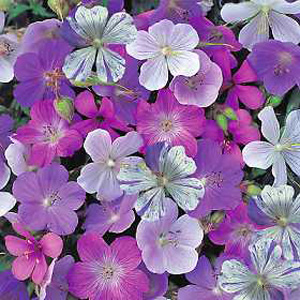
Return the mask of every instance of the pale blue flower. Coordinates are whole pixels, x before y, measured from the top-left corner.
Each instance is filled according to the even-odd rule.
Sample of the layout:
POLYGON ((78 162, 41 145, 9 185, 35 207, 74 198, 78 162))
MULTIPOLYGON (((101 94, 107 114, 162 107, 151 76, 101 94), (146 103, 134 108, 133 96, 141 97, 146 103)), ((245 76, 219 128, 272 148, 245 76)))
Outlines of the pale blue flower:
POLYGON ((226 293, 235 293, 233 300, 280 300, 284 299, 283 291, 286 289, 295 288, 300 284, 300 262, 297 262, 289 260, 282 260, 282 250, 280 246, 275 244, 269 239, 265 239, 257 242, 249 247, 251 258, 249 266, 235 259, 228 260, 223 263, 221 273, 218 278, 220 286, 226 293))
POLYGON ((200 180, 189 176, 195 173, 196 169, 196 165, 192 158, 186 156, 184 146, 176 146, 171 148, 166 145, 161 144, 157 144, 147 149, 146 162, 141 158, 137 157, 131 157, 125 158, 121 164, 118 179, 124 183, 120 187, 128 194, 138 194, 138 198, 135 207, 136 211, 140 213, 145 220, 154 221, 165 215, 165 202, 166 196, 170 196, 182 209, 186 211, 193 210, 197 207, 199 200, 204 194, 204 188, 200 180))

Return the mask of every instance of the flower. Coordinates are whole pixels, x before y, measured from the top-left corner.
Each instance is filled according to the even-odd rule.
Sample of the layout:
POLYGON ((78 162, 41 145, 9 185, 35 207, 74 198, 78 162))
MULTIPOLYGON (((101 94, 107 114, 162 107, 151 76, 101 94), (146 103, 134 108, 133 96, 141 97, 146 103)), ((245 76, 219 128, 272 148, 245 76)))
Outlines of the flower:
POLYGON ((221 11, 221 16, 225 22, 230 23, 247 20, 251 17, 251 21, 240 31, 239 40, 246 48, 250 49, 257 43, 265 41, 269 39, 269 26, 271 28, 274 39, 284 42, 292 42, 297 45, 300 41, 300 27, 297 21, 285 15, 286 14, 296 14, 300 12, 300 6, 298 2, 293 3, 289 3, 283 0, 276 1, 272 0, 250 0, 252 1, 234 4, 235 3, 228 3, 224 5, 221 11))
POLYGON ((82 138, 78 131, 74 130, 73 127, 69 125, 67 121, 61 118, 55 111, 52 100, 37 101, 31 109, 30 113, 31 119, 27 124, 18 128, 14 138, 25 145, 31 145, 30 157, 28 161, 29 165, 35 165, 41 167, 50 164, 56 156, 63 157, 71 156, 77 150, 81 148, 82 142, 82 138))
POLYGON ((242 152, 245 163, 249 166, 263 169, 267 169, 272 165, 272 173, 275 178, 274 185, 275 186, 287 183, 287 177, 286 162, 293 171, 300 177, 299 158, 299 151, 300 133, 298 127, 294 125, 299 123, 300 114, 300 110, 292 111, 287 117, 284 131, 280 138, 280 130, 279 123, 271 106, 267 106, 258 114, 258 118, 262 121, 262 133, 268 142, 264 141, 255 141, 251 142, 245 146, 242 152))
MULTIPOLYGON (((0 82, 3 83, 7 83, 11 81, 14 77, 14 73, 13 66, 16 60, 19 50, 19 44, 16 35, 8 33, 9 34, 1 34, 0 37, 0 69, 1 67, 0 82)), ((0 33, 3 31, 5 22, 5 17, 4 12, 0 11, 0 33)))
POLYGON ((186 274, 185 276, 189 282, 193 283, 192 285, 188 285, 184 287, 179 289, 178 294, 178 300, 188 300, 200 298, 207 300, 232 300, 232 295, 226 293, 220 289, 217 279, 218 271, 214 269, 209 261, 205 256, 201 256, 198 261, 196 268, 192 271, 186 274))
POLYGON ((198 45, 199 39, 198 35, 191 25, 185 24, 178 24, 174 25, 172 21, 165 19, 149 27, 148 32, 142 30, 137 32, 137 39, 126 47, 128 54, 139 60, 148 60, 142 65, 139 80, 140 84, 149 90, 158 90, 162 88, 167 84, 168 78, 168 69, 174 77, 180 75, 189 76, 193 76, 199 71, 200 65, 198 55, 191 51, 198 45))
POLYGON ((289 43, 284 43, 277 41, 270 41, 257 44, 248 58, 250 64, 257 74, 259 80, 263 81, 264 85, 269 93, 282 96, 295 85, 300 86, 299 70, 300 58, 300 50, 299 46, 289 43))
POLYGON ((117 300, 129 299, 136 300, 142 300, 144 292, 148 291, 149 282, 147 277, 142 271, 137 268, 141 261, 141 255, 134 238, 126 236, 117 238, 110 246, 106 244, 104 240, 98 235, 94 233, 89 233, 82 236, 77 243, 77 250, 82 262, 76 263, 71 269, 68 275, 69 290, 72 294, 80 299, 84 299, 88 298, 91 300, 101 299, 106 300, 112 299, 117 300))
POLYGON ((138 225, 136 235, 138 246, 142 252, 142 259, 149 271, 160 274, 167 272, 171 274, 181 274, 192 271, 196 266, 198 258, 198 254, 195 249, 201 244, 204 235, 201 227, 197 220, 190 217, 186 214, 178 218, 178 209, 175 203, 170 199, 166 197, 165 204, 165 215, 158 220, 153 222, 149 222, 146 220, 142 220, 138 225))
POLYGON ((237 72, 233 75, 231 80, 224 85, 223 90, 229 89, 227 95, 226 104, 230 106, 235 109, 239 109, 239 104, 238 99, 247 107, 251 109, 256 109, 260 108, 263 104, 265 100, 263 92, 259 90, 256 86, 248 85, 244 85, 250 83, 257 81, 257 76, 247 60, 245 60, 237 72))
POLYGON ((218 245, 225 245, 224 253, 229 256, 233 256, 242 258, 246 257, 248 250, 249 245, 253 242, 255 235, 256 230, 257 232, 257 226, 249 219, 248 214, 248 206, 242 202, 233 210, 227 212, 226 217, 216 230, 214 230, 209 233, 209 237, 212 242, 218 245))
POLYGON ((199 198, 203 197, 204 191, 201 181, 195 178, 188 177, 196 172, 196 165, 192 158, 186 156, 184 146, 169 147, 165 144, 157 144, 148 148, 146 156, 146 163, 141 157, 131 157, 125 158, 120 167, 120 171, 117 178, 122 182, 121 188, 128 194, 138 194, 138 198, 135 207, 136 211, 142 215, 142 219, 150 221, 155 221, 165 215, 165 204, 166 194, 170 195, 177 204, 184 210, 194 210, 199 202, 199 198))
POLYGON ((54 259, 50 265, 40 286, 40 295, 39 300, 66 300, 68 293, 69 289, 67 279, 67 275, 74 264, 74 259, 71 255, 67 255, 60 259, 61 260, 54 259))
POLYGON ((257 242, 249 247, 251 258, 250 267, 235 259, 225 261, 222 266, 222 271, 218 278, 221 289, 228 293, 235 293, 233 300, 243 299, 248 300, 277 299, 284 299, 283 290, 285 290, 298 286, 300 282, 300 263, 293 261, 285 261, 281 259, 282 251, 281 247, 272 243, 272 241, 267 238, 257 242))
POLYGON ((10 270, 5 270, 7 271, 2 271, 0 274, 0 297, 1 299, 10 300, 29 300, 29 296, 26 287, 25 283, 19 281, 15 278, 10 270))
POLYGON ((8 235, 4 237, 7 250, 13 255, 18 257, 12 263, 12 274, 19 280, 25 280, 32 276, 33 283, 39 284, 42 282, 47 270, 47 265, 45 256, 55 258, 59 256, 63 247, 63 241, 58 235, 51 233, 44 235, 40 240, 36 240, 30 233, 26 231, 17 222, 13 226, 18 233, 26 238, 25 240, 14 236, 8 235))
POLYGON ((200 63, 200 68, 198 72, 193 77, 178 76, 173 79, 170 85, 170 89, 174 92, 174 94, 177 99, 181 104, 194 105, 201 107, 207 107, 216 101, 220 89, 222 85, 223 80, 222 76, 222 72, 219 66, 211 61, 207 55, 203 51, 199 50, 195 50, 199 57, 200 63))
POLYGON ((109 200, 113 200, 122 195, 122 191, 117 176, 121 165, 126 156, 130 155, 138 151, 143 144, 141 136, 135 132, 129 132, 123 137, 119 137, 112 142, 111 138, 108 132, 100 128, 89 133, 84 143, 84 149, 92 159, 93 163, 88 164, 81 169, 81 173, 77 180, 79 184, 86 192, 91 194, 97 192, 100 197, 109 200))
POLYGON ((197 153, 197 143, 196 138, 202 134, 205 120, 204 111, 198 107, 192 106, 187 106, 179 104, 172 92, 168 89, 163 89, 158 92, 157 100, 154 104, 150 104, 145 101, 141 101, 138 105, 137 112, 137 130, 143 137, 146 145, 153 145, 159 142, 165 142, 171 146, 180 145, 184 146, 188 155, 193 156, 197 153))
POLYGON ((222 148, 217 144, 219 143, 206 139, 204 140, 198 141, 198 152, 195 158, 197 169, 193 176, 199 180, 204 185, 204 195, 195 210, 189 213, 192 217, 203 217, 213 210, 229 210, 238 206, 242 199, 241 190, 239 185, 243 177, 243 173, 239 162, 230 154, 222 154, 222 148))
POLYGON ((103 236, 106 232, 121 233, 128 229, 135 220, 135 215, 132 209, 136 201, 136 195, 122 195, 122 196, 113 201, 101 201, 101 205, 96 204, 92 204, 88 206, 86 220, 82 227, 88 231, 93 231, 98 233, 103 236))
POLYGON ((300 235, 299 231, 300 215, 299 209, 300 199, 300 194, 294 200, 294 191, 293 187, 287 185, 283 185, 278 187, 265 186, 260 195, 252 199, 249 206, 249 215, 252 220, 259 225, 262 225, 264 229, 262 229, 256 232, 256 239, 270 238, 281 245, 283 252, 283 256, 287 259, 292 259, 299 260, 300 256, 300 235))
POLYGON ((134 41, 136 37, 137 31, 133 23, 132 17, 128 14, 124 12, 115 13, 108 20, 108 12, 107 8, 98 5, 91 8, 87 8, 82 5, 76 11, 74 17, 67 17, 67 21, 70 26, 80 37, 82 41, 74 41, 76 46, 80 48, 67 56, 63 70, 68 78, 79 82, 84 81, 91 75, 92 69, 96 59, 96 67, 98 79, 104 82, 111 81, 117 82, 123 76, 125 69, 125 60, 117 53, 108 48, 108 44, 128 44, 134 41))
POLYGON ((55 163, 38 170, 37 173, 31 172, 25 172, 18 176, 13 185, 13 193, 17 200, 21 203, 18 211, 22 222, 32 230, 40 230, 47 229, 59 235, 67 235, 73 233, 78 223, 78 217, 74 211, 81 207, 85 199, 85 193, 81 187, 75 182, 68 182, 69 175, 67 170, 61 165, 55 163))
POLYGON ((71 88, 69 83, 62 71, 62 67, 66 56, 72 49, 64 40, 47 40, 39 42, 35 47, 36 51, 35 53, 30 52, 20 55, 17 60, 14 67, 16 77, 19 82, 14 91, 14 96, 21 105, 27 107, 31 107, 35 102, 46 99, 51 100, 63 96, 67 96, 73 98, 75 94, 71 88))
POLYGON ((85 138, 88 133, 96 129, 101 128, 106 130, 115 138, 119 136, 116 131, 117 130, 128 132, 131 129, 127 127, 125 123, 120 120, 116 117, 116 113, 112 102, 107 98, 102 98, 100 106, 98 106, 95 100, 93 95, 90 91, 86 90, 78 94, 74 101, 75 107, 78 112, 89 119, 85 120, 79 121, 74 124, 74 128, 78 130, 85 138))

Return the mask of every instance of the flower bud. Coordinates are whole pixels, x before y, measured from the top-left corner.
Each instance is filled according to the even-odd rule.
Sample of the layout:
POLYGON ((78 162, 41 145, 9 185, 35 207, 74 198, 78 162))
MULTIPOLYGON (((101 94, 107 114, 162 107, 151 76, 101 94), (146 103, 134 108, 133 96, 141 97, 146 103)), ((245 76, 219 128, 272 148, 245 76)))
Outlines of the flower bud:
POLYGON ((224 130, 222 131, 227 131, 228 126, 228 122, 226 116, 222 114, 218 114, 216 117, 216 121, 219 126, 224 130))
POLYGON ((237 120, 238 118, 234 110, 230 107, 226 107, 224 111, 223 112, 223 113, 228 119, 233 120, 237 120))
POLYGON ((69 6, 66 0, 48 0, 48 2, 47 2, 50 9, 54 12, 62 19, 68 15, 69 10, 69 6))
POLYGON ((69 122, 71 122, 73 118, 74 114, 74 105, 72 99, 68 97, 64 97, 62 98, 58 98, 54 100, 54 107, 58 115, 69 122))
POLYGON ((247 194, 251 196, 256 196, 260 194, 261 193, 261 189, 257 186, 253 184, 249 184, 251 185, 248 185, 247 190, 247 194))

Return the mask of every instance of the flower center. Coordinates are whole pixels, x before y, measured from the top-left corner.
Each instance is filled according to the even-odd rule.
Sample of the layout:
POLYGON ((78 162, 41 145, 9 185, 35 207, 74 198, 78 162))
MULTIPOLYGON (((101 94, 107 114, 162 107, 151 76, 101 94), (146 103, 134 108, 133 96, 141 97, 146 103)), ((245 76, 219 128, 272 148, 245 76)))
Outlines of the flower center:
POLYGON ((107 266, 103 268, 102 276, 104 280, 109 280, 113 278, 114 273, 114 269, 110 266, 107 266))
POLYGON ((54 144, 60 139, 61 135, 61 133, 56 129, 52 127, 54 126, 48 125, 44 125, 43 128, 44 141, 49 143, 54 144))
POLYGON ((106 163, 109 168, 114 168, 115 167, 115 163, 113 159, 109 158, 106 163))
POLYGON ((203 83, 205 79, 205 75, 200 73, 197 73, 197 74, 189 78, 186 78, 185 80, 185 84, 190 88, 193 90, 197 91, 198 89, 198 85, 203 83))
POLYGON ((286 51, 283 51, 278 54, 278 61, 279 61, 277 65, 275 65, 274 70, 274 74, 277 76, 289 73, 290 72, 290 68, 289 67, 293 64, 294 58, 290 53, 286 51))
POLYGON ((267 278, 266 280, 265 276, 261 275, 257 275, 257 285, 263 289, 265 289, 268 285, 267 278))
POLYGON ((262 13, 266 15, 268 15, 271 9, 268 5, 262 5, 261 10, 262 13))
POLYGON ((157 185, 161 187, 165 187, 168 183, 168 179, 164 176, 162 175, 164 174, 159 174, 157 177, 157 185))
POLYGON ((58 192, 53 192, 52 194, 44 199, 44 206, 47 206, 48 207, 53 205, 57 200, 61 200, 61 198, 58 192))
POLYGON ((173 13, 169 11, 173 11, 172 10, 176 13, 184 20, 188 21, 189 19, 189 11, 183 8, 178 5, 177 0, 170 0, 169 2, 168 9, 169 13, 173 13))
POLYGON ((172 130, 173 128, 173 124, 171 120, 167 119, 168 120, 163 120, 160 125, 161 129, 165 132, 168 132, 172 130))
POLYGON ((101 41, 102 40, 97 38, 93 40, 92 45, 93 47, 98 49, 99 48, 103 47, 103 42, 101 41))
POLYGON ((213 186, 211 185, 216 185, 220 188, 224 180, 223 176, 221 171, 217 172, 215 171, 210 174, 200 179, 203 185, 208 185, 213 186))
POLYGON ((182 232, 179 230, 174 231, 176 232, 171 231, 165 232, 160 234, 158 241, 158 242, 161 247, 165 247, 167 245, 172 245, 175 247, 177 247, 179 243, 179 239, 178 235, 182 232))
POLYGON ((2 56, 6 56, 13 52, 14 50, 14 49, 9 43, 4 40, 0 40, 0 57, 2 56))
POLYGON ((167 46, 166 46, 162 48, 161 51, 164 56, 171 56, 173 52, 171 47, 167 46))
POLYGON ((249 228, 248 224, 244 224, 238 228, 237 231, 237 235, 240 237, 247 237, 248 235, 252 234, 252 230, 249 228))
POLYGON ((58 68, 55 69, 51 71, 48 71, 44 73, 44 78, 46 81, 46 85, 53 88, 58 88, 59 84, 59 82, 64 76, 63 72, 58 68))
POLYGON ((281 227, 285 228, 288 224, 288 222, 287 218, 283 217, 281 217, 277 219, 277 224, 281 227))

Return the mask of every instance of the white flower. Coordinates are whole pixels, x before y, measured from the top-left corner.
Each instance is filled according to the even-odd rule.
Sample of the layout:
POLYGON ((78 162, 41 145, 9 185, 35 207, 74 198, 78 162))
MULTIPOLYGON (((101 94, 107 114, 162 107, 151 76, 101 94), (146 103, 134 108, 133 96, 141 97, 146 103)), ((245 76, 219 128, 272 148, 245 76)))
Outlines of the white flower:
POLYGON ((218 279, 221 289, 228 293, 236 293, 232 300, 266 300, 285 299, 281 290, 284 289, 294 288, 300 285, 300 262, 288 261, 281 260, 282 251, 279 245, 275 245, 272 241, 273 240, 265 239, 257 242, 249 247, 252 264, 250 268, 239 261, 234 259, 225 261, 222 266, 222 269, 218 279))
POLYGON ((68 16, 67 20, 74 31, 85 41, 85 46, 78 42, 78 47, 83 48, 73 52, 67 56, 63 70, 67 77, 76 81, 85 81, 91 74, 93 66, 96 59, 96 72, 99 79, 104 82, 111 81, 115 82, 122 78, 125 71, 125 60, 117 53, 106 47, 110 44, 128 44, 134 41, 136 37, 137 30, 133 22, 133 18, 128 14, 124 12, 115 13, 108 20, 108 11, 105 7, 99 6, 95 6, 91 8, 87 8, 81 5, 77 10, 74 18, 68 16))
POLYGON ((191 51, 199 44, 199 38, 197 32, 191 25, 185 24, 178 24, 174 25, 172 21, 165 19, 149 27, 148 32, 142 30, 138 31, 137 38, 134 42, 126 46, 126 49, 129 55, 139 60, 148 60, 142 65, 139 80, 140 84, 149 90, 158 90, 162 88, 167 84, 168 78, 168 69, 174 77, 181 75, 190 77, 196 74, 200 67, 199 56, 191 51))
POLYGON ((254 167, 263 169, 267 169, 272 165, 272 173, 275 178, 274 185, 276 186, 287 183, 287 177, 286 162, 295 174, 296 173, 300 177, 300 110, 295 110, 290 113, 287 118, 285 127, 282 135, 280 138, 280 126, 272 107, 268 106, 263 109, 258 115, 258 118, 262 121, 262 126, 261 130, 263 135, 267 140, 269 142, 261 141, 255 141, 251 142, 245 146, 242 152, 245 163, 250 167, 254 167))
POLYGON ((300 27, 297 21, 285 15, 286 14, 296 14, 300 13, 300 1, 296 1, 293 3, 289 3, 283 0, 252 0, 235 4, 233 3, 228 3, 224 5, 221 11, 221 15, 224 20, 229 23, 244 21, 250 18, 252 18, 250 22, 240 31, 239 40, 246 48, 251 49, 255 44, 269 39, 269 26, 271 28, 274 39, 284 42, 292 42, 296 44, 300 43, 300 27))

